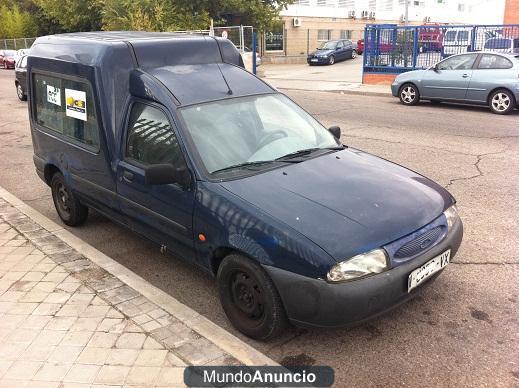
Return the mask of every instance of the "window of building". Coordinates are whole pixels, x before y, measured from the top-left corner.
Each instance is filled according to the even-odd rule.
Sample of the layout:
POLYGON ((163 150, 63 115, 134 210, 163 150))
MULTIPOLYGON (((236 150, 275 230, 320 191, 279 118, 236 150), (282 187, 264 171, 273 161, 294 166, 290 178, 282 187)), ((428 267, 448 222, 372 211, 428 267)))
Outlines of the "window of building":
POLYGON ((348 8, 353 10, 355 7, 355 0, 339 0, 338 3, 338 7, 343 8, 348 8))
POLYGON ((368 8, 371 10, 376 10, 377 6, 377 0, 368 0, 368 8))
POLYGON ((509 69, 513 67, 512 62, 505 58, 499 55, 483 54, 480 61, 478 68, 481 69, 509 69))
POLYGON ((184 166, 183 156, 176 137, 166 116, 161 110, 151 106, 140 103, 135 103, 132 107, 128 128, 126 147, 126 158, 137 162, 142 165, 163 164, 170 164, 176 167, 180 167, 184 166))
POLYGON ((351 39, 352 37, 352 30, 341 30, 340 37, 342 39, 351 39))
POLYGON ((317 40, 320 41, 327 41, 331 39, 331 31, 333 30, 319 29, 318 32, 317 40))
POLYGON ((461 3, 459 3, 458 6, 458 12, 464 12, 465 10, 465 4, 461 3))
POLYGON ((275 26, 265 33, 265 47, 266 51, 284 51, 284 26, 282 22, 279 22, 275 26))
POLYGON ((294 4, 297 5, 309 6, 310 5, 310 1, 308 0, 296 0, 294 4))
POLYGON ((95 150, 99 149, 99 134, 93 95, 90 85, 86 82, 35 73, 33 77, 33 103, 35 119, 37 124, 72 140, 95 150))
POLYGON ((317 6, 326 6, 327 4, 327 0, 317 0, 317 6))

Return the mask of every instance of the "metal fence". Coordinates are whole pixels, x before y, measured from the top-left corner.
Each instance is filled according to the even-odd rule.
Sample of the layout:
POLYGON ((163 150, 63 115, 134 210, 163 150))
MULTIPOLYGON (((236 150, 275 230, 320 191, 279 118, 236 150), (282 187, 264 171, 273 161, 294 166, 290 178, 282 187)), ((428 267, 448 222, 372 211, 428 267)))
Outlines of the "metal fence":
POLYGON ((31 47, 36 38, 19 38, 15 39, 0 39, 0 49, 7 49, 12 50, 27 49, 31 47))
POLYGON ((412 70, 430 67, 446 57, 456 54, 481 51, 492 51, 514 53, 519 55, 519 25, 441 25, 405 26, 380 24, 376 25, 367 25, 365 31, 364 72, 371 73, 383 73, 396 74, 412 70))

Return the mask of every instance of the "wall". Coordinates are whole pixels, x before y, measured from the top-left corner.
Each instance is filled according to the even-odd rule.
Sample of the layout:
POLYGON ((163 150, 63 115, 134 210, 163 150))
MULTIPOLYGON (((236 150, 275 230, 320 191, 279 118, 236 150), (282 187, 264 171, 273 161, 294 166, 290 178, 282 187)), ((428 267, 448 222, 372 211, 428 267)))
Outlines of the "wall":
POLYGON ((505 9, 504 24, 519 24, 519 0, 507 0, 506 3, 505 9))

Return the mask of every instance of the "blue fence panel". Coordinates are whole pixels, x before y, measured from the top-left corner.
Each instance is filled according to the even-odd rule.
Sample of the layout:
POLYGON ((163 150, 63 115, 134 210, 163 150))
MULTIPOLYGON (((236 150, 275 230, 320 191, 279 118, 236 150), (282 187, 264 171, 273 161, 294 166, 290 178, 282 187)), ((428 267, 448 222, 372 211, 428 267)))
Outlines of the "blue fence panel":
POLYGON ((366 26, 365 31, 364 72, 397 74, 416 69, 428 68, 445 58, 452 55, 476 51, 493 51, 519 54, 519 25, 446 25, 434 24, 419 26, 402 26, 391 24, 374 24, 366 26))

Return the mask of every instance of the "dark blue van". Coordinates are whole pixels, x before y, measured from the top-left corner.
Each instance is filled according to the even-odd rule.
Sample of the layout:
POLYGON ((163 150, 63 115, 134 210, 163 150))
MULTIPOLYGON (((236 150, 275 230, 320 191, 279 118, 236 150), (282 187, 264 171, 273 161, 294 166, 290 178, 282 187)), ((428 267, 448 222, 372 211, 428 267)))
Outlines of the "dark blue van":
POLYGON ((264 340, 279 334, 289 322, 297 325, 333 327, 356 323, 383 312, 416 295, 423 284, 436 277, 455 254, 461 242, 463 228, 452 197, 444 188, 419 174, 359 150, 341 145, 339 127, 325 128, 290 99, 245 70, 240 54, 229 41, 212 37, 138 32, 96 32, 58 35, 38 38, 32 47, 28 62, 28 93, 35 166, 39 175, 51 188, 55 207, 64 223, 73 227, 86 221, 89 207, 157 243, 161 250, 190 261, 216 277, 224 311, 237 329, 251 337, 264 340))

